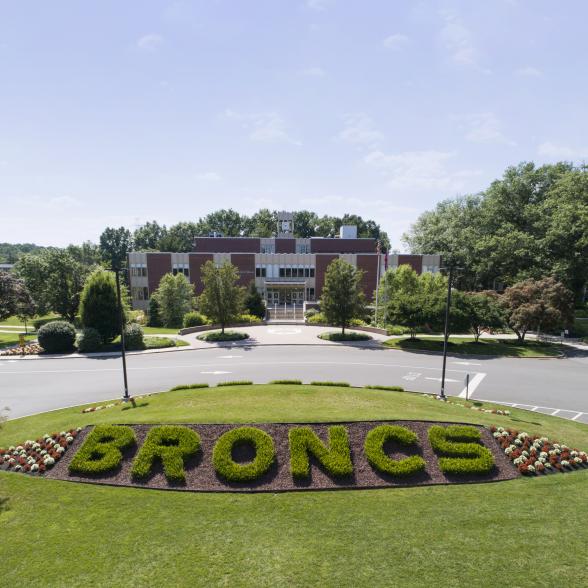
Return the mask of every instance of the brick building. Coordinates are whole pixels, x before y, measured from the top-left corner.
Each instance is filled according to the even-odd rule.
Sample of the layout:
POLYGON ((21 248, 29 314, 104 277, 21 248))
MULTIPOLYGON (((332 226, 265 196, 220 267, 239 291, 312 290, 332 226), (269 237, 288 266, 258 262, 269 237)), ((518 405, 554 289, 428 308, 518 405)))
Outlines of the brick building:
POLYGON ((194 238, 193 252, 186 253, 156 252, 129 252, 129 273, 133 308, 147 310, 150 294, 156 290, 162 277, 167 273, 183 273, 194 286, 197 295, 202 292, 201 268, 204 263, 210 260, 219 265, 227 261, 238 267, 240 284, 246 286, 253 280, 269 305, 280 304, 292 304, 301 305, 306 301, 316 301, 320 299, 327 267, 335 259, 340 258, 363 270, 363 289, 368 300, 372 300, 377 281, 378 270, 381 276, 387 268, 407 264, 419 272, 438 272, 441 258, 437 255, 426 255, 378 254, 376 240, 369 238, 357 238, 356 226, 342 226, 338 238, 295 238, 293 234, 293 214, 284 212, 278 215, 277 237, 264 238, 211 236, 194 238))

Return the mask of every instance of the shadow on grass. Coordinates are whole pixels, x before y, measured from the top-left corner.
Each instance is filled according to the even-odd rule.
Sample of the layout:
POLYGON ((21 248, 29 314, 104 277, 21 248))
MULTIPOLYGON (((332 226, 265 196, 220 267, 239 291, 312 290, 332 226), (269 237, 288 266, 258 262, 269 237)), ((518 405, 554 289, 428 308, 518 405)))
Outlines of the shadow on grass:
POLYGON ((10 498, 0 496, 0 514, 9 510, 9 505, 8 507, 9 499, 10 498))
POLYGON ((125 406, 120 410, 122 411, 126 411, 135 409, 140 408, 144 408, 149 406, 149 402, 144 402, 140 403, 132 402, 134 403, 125 406))

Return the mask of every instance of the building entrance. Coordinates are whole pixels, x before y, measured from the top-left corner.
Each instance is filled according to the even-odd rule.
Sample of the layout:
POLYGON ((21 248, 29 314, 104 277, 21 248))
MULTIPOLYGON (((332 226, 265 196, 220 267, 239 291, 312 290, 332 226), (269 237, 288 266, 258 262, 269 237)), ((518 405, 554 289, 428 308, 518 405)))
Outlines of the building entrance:
POLYGON ((269 306, 277 304, 281 305, 285 304, 289 305, 293 304, 300 305, 304 304, 304 287, 300 286, 298 287, 268 287, 266 291, 266 300, 269 306))

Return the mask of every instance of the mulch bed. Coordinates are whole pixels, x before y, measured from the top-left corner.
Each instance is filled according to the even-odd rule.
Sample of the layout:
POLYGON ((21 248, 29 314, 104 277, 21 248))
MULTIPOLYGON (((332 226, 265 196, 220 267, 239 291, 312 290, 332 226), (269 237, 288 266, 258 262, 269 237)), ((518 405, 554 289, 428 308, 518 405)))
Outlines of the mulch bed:
MULTIPOLYGON (((483 444, 492 451, 496 466, 490 474, 478 476, 448 476, 439 471, 437 458, 430 445, 427 435, 428 428, 434 424, 451 425, 455 423, 408 421, 368 421, 364 422, 329 423, 231 424, 212 424, 184 425, 198 432, 202 442, 202 452, 186 464, 186 485, 172 485, 167 482, 160 466, 155 466, 153 475, 146 482, 136 482, 131 476, 132 459, 142 444, 150 428, 156 425, 132 425, 137 439, 137 446, 125 454, 121 467, 117 472, 99 477, 70 475, 68 471, 69 463, 83 442, 91 427, 86 427, 77 437, 62 459, 45 476, 49 478, 99 484, 193 491, 228 492, 274 492, 299 490, 358 489, 463 483, 492 482, 516 478, 520 475, 493 438, 491 433, 483 427, 472 425, 480 429, 483 444), (276 449, 276 461, 270 471, 257 481, 245 483, 228 483, 217 475, 212 464, 212 450, 218 437, 228 430, 242 426, 252 426, 264 430, 272 436, 276 449), (342 424, 348 428, 354 471, 353 475, 345 479, 334 479, 324 472, 319 463, 311 457, 311 475, 308 481, 296 481, 290 473, 288 431, 292 427, 309 424, 320 438, 326 443, 328 426, 332 424, 342 424), (363 451, 365 436, 369 430, 381 424, 394 424, 404 426, 414 431, 418 437, 418 445, 411 449, 398 447, 393 442, 385 447, 389 456, 397 460, 415 453, 422 455, 426 462, 426 470, 404 480, 376 472, 367 461, 363 451)), ((247 460, 253 456, 243 454, 240 459, 247 460)))

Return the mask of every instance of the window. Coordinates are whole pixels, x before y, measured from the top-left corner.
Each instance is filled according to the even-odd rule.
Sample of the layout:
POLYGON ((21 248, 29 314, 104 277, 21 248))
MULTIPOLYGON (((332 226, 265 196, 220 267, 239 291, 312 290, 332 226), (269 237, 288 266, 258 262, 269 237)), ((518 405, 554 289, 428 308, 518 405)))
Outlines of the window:
POLYGON ((315 269, 314 267, 310 267, 309 270, 309 277, 314 278, 315 276, 315 269))
POLYGON ((315 289, 313 288, 307 288, 306 290, 306 294, 307 300, 314 300, 315 294, 315 289))
POLYGON ((256 266, 256 277, 266 277, 266 266, 263 265, 259 266, 260 265, 256 266))
POLYGON ((284 267, 280 267, 279 270, 279 277, 281 278, 285 277, 285 269, 284 267))
POLYGON ((292 268, 290 267, 286 267, 285 270, 285 276, 288 277, 292 277, 292 268))
POLYGON ((304 243, 305 244, 297 244, 296 247, 296 253, 301 254, 308 254, 309 252, 309 245, 304 243))
POLYGON ((130 275, 133 276, 137 276, 146 277, 147 275, 147 269, 145 264, 131 264, 130 269, 130 275))
POLYGON ((261 249, 261 253, 264 254, 274 254, 275 252, 275 243, 271 243, 263 244, 262 242, 261 249))
POLYGON ((188 264, 176 263, 172 265, 172 272, 174 276, 180 273, 186 276, 187 277, 189 277, 189 268, 188 264))
POLYGON ((143 290, 143 294, 144 300, 149 300, 149 292, 148 287, 144 287, 143 290))

